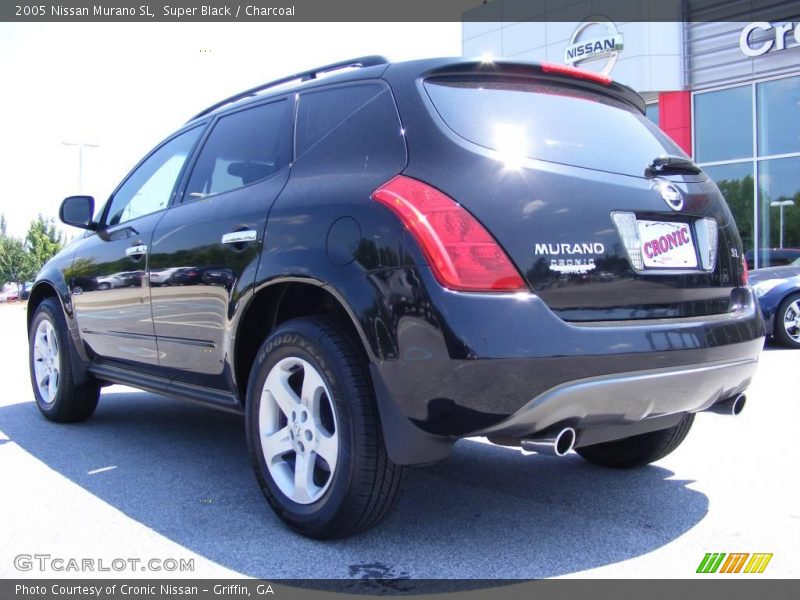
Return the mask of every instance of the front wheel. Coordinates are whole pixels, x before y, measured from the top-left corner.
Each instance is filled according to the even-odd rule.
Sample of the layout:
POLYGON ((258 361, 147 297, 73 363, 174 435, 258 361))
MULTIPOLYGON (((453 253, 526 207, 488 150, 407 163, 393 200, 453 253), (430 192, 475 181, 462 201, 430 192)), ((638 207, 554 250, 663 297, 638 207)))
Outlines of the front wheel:
POLYGON ((774 337, 777 342, 786 347, 793 348, 800 348, 800 293, 796 293, 790 295, 783 300, 779 306, 775 314, 774 337))
POLYGON ((250 456, 263 493, 276 514, 293 529, 313 538, 341 538, 360 532, 374 525, 388 513, 399 495, 403 468, 392 463, 387 456, 369 375, 357 345, 335 322, 319 317, 290 320, 277 328, 262 345, 252 370, 247 392, 247 431, 250 456))
POLYGON ((29 343, 29 357, 31 381, 37 406, 45 417, 56 422, 72 422, 83 421, 92 415, 98 403, 100 387, 95 380, 88 380, 78 385, 73 381, 71 358, 68 345, 70 341, 66 321, 60 305, 55 298, 46 298, 37 308, 31 323, 29 343))
POLYGON ((686 413, 679 423, 673 427, 613 441, 576 448, 576 452, 582 457, 592 463, 602 466, 616 468, 631 468, 644 466, 665 457, 677 448, 686 437, 694 421, 694 413, 686 413))

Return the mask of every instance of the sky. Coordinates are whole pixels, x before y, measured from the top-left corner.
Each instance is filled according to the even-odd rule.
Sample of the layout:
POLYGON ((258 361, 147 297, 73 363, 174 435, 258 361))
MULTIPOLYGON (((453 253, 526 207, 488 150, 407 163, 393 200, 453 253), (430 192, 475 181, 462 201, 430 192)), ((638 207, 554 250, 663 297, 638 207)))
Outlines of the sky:
POLYGON ((55 218, 62 198, 80 193, 94 196, 99 206, 103 204, 118 183, 147 152, 196 113, 219 100, 260 83, 309 68, 362 55, 381 54, 394 61, 437 56, 461 55, 461 23, 154 23, 4 24, 0 25, 0 179, 2 186, 0 213, 7 217, 9 234, 22 237, 37 214, 55 218), (97 144, 83 149, 83 184, 79 190, 78 148, 63 143, 97 144))

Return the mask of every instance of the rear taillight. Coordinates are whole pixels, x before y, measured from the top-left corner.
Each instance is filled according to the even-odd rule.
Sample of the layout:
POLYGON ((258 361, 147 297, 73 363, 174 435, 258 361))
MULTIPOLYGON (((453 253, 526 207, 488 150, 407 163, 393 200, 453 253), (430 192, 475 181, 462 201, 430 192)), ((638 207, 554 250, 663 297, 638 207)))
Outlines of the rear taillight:
POLYGON ((541 63, 541 70, 546 73, 558 74, 580 79, 592 81, 607 86, 612 83, 612 79, 603 75, 591 71, 563 65, 551 63, 541 63))
POLYGON ((386 206, 396 214, 413 235, 421 247, 438 281, 449 289, 465 291, 520 291, 529 289, 503 250, 485 228, 466 210, 456 202, 438 190, 420 181, 401 175, 389 181, 374 192, 372 198, 386 206))

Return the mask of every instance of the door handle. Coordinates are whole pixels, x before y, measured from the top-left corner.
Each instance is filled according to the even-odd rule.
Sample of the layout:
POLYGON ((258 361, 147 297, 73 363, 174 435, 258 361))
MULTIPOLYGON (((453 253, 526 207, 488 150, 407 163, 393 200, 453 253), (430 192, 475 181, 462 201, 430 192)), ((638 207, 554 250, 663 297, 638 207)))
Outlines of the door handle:
POLYGON ((140 244, 138 245, 132 246, 126 249, 125 253, 127 257, 133 257, 140 256, 146 253, 148 248, 147 245, 140 244))
POLYGON ((254 241, 257 239, 257 231, 253 230, 241 230, 224 234, 221 239, 221 243, 226 244, 241 244, 254 241))

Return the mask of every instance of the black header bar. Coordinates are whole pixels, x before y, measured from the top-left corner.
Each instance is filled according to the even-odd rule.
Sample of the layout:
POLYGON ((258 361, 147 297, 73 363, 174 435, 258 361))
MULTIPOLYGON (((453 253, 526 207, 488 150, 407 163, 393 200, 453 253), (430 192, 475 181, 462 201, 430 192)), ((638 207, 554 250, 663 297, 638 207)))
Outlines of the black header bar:
POLYGON ((331 580, 286 580, 230 579, 220 580, 198 579, 30 579, 0 580, 0 599, 7 600, 172 600, 178 598, 189 600, 314 600, 356 598, 363 600, 393 596, 408 596, 421 600, 445 594, 459 600, 586 600, 616 598, 635 598, 645 600, 675 600, 681 598, 702 598, 706 600, 782 600, 797 599, 800 594, 800 583, 796 580, 773 580, 713 577, 703 580, 451 580, 379 579, 331 580))
POLYGON ((17 22, 310 22, 458 22, 462 21, 487 22, 550 21, 580 22, 591 16, 603 16, 615 22, 644 21, 800 21, 800 0, 567 0, 255 0, 213 0, 197 3, 184 0, 130 0, 121 2, 81 0, 4 0, 0 5, 0 21, 17 22))

